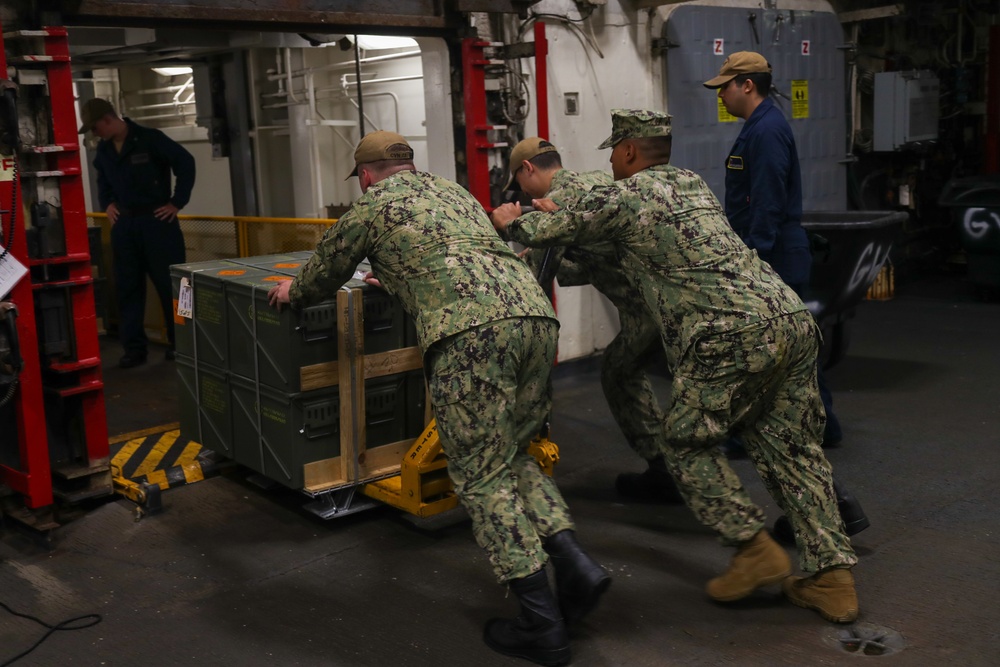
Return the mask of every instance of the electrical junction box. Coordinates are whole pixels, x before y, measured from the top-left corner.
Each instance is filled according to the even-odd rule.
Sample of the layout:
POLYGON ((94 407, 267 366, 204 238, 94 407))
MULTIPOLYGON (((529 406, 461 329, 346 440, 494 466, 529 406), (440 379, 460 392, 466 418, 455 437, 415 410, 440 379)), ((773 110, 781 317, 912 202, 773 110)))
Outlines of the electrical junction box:
POLYGON ((934 140, 938 138, 939 104, 939 80, 932 72, 924 70, 885 72, 875 74, 873 133, 873 147, 875 151, 898 151, 913 143, 934 140))

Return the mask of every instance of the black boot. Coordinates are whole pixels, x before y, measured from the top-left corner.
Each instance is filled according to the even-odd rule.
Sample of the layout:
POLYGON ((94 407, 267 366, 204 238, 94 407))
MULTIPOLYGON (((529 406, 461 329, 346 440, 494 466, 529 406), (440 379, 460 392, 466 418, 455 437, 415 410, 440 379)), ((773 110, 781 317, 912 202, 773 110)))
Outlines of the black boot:
POLYGON ((571 657, 567 630, 543 569, 527 577, 509 581, 510 590, 517 596, 521 606, 520 614, 514 619, 491 619, 485 626, 484 641, 490 648, 504 655, 522 658, 543 666, 559 666, 568 664, 571 657))
POLYGON ((611 582, 611 577, 603 567, 580 547, 572 530, 563 530, 545 540, 544 547, 555 569, 556 582, 559 605, 567 626, 578 622, 597 605, 600 597, 608 588, 611 582))
POLYGON ((666 467, 663 457, 659 456, 648 461, 648 469, 642 473, 620 473, 616 480, 616 492, 623 497, 643 502, 658 502, 670 504, 682 504, 684 500, 677 488, 676 484, 666 467))
MULTIPOLYGON (((864 530, 870 526, 870 522, 858 501, 850 494, 834 478, 833 483, 837 501, 838 510, 845 525, 845 531, 848 536, 852 536, 864 530)), ((774 537, 781 543, 795 545, 795 536, 790 523, 785 515, 781 515, 775 522, 773 530, 774 537)))
POLYGON ((833 484, 838 504, 838 509, 844 522, 847 535, 852 536, 864 530, 870 526, 870 522, 859 502, 834 479, 833 484))

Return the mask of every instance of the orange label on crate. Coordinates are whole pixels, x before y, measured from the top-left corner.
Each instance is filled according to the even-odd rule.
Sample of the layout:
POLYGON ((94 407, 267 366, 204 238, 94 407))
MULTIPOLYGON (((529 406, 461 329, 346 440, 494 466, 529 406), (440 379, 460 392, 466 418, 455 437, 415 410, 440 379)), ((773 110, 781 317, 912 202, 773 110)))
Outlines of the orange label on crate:
POLYGON ((173 299, 173 318, 175 325, 185 325, 185 318, 178 314, 179 299, 173 299))
POLYGON ((238 276, 246 274, 246 270, 222 270, 217 273, 217 275, 222 276, 238 276))
POLYGON ((281 282, 285 281, 290 280, 290 276, 278 275, 272 275, 270 276, 265 276, 262 280, 266 282, 281 282))
POLYGON ((278 263, 273 266, 273 268, 284 268, 288 269, 301 267, 303 265, 300 263, 278 263))

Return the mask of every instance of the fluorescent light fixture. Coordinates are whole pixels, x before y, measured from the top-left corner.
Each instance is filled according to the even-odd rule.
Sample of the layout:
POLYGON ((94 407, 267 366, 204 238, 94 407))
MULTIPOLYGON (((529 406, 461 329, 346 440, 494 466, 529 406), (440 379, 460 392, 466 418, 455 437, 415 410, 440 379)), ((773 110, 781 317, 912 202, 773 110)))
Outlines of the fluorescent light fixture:
POLYGON ((399 48, 414 48, 418 46, 417 42, 413 39, 408 37, 403 37, 372 35, 358 35, 358 44, 361 49, 368 50, 379 50, 399 48))
POLYGON ((163 76, 170 77, 184 75, 190 75, 193 71, 191 67, 181 66, 176 67, 153 67, 153 71, 163 76))

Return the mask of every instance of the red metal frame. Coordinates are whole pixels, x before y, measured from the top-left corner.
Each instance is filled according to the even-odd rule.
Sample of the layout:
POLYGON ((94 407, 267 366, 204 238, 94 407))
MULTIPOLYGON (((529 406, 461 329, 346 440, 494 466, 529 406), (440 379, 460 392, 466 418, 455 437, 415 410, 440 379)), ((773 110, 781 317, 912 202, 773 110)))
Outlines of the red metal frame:
POLYGON ((488 211, 492 209, 490 193, 488 151, 497 146, 488 140, 488 131, 495 127, 488 124, 486 103, 485 68, 489 63, 485 56, 485 48, 489 47, 491 43, 472 38, 467 38, 462 40, 463 98, 465 114, 466 158, 469 191, 488 211))
MULTIPOLYGON (((489 140, 488 131, 505 128, 488 124, 486 102, 485 69, 490 62, 485 55, 485 49, 496 45, 473 38, 465 38, 462 43, 463 99, 465 116, 466 162, 469 191, 488 211, 492 210, 489 177, 489 150, 505 147, 507 143, 494 143, 489 140)), ((548 44, 545 34, 545 25, 541 22, 535 22, 534 27, 536 69, 536 114, 539 136, 549 139, 549 122, 547 88, 547 64, 548 44)))
POLYGON ((549 124, 547 78, 547 66, 548 44, 545 32, 545 24, 539 20, 534 25, 535 64, 536 84, 536 111, 538 136, 550 140, 549 129, 549 124))
MULTIPOLYGON (((0 39, 25 39, 44 42, 44 52, 16 56, 10 59, 27 67, 45 67, 48 85, 48 98, 36 97, 38 110, 47 111, 51 119, 52 145, 22 148, 24 152, 45 155, 46 167, 21 178, 58 178, 66 254, 59 257, 28 259, 23 206, 16 213, 17 236, 11 253, 30 267, 59 266, 62 277, 58 281, 36 282, 27 278, 18 284, 11 296, 19 307, 18 330, 25 367, 16 399, 20 458, 23 471, 0 466, 0 479, 25 496, 27 505, 33 509, 53 503, 52 464, 49 454, 41 371, 32 291, 49 289, 66 290, 72 321, 75 357, 69 360, 49 361, 44 368, 49 372, 64 375, 64 380, 44 390, 59 398, 78 397, 80 419, 83 425, 84 450, 74 456, 86 457, 85 467, 97 470, 108 467, 109 449, 87 225, 67 31, 62 27, 47 27, 42 29, 10 33, 0 39)), ((12 184, 0 183, 0 197, 10 201, 12 184)), ((7 58, 5 48, 0 56, 0 72, 6 72, 7 58)), ((78 462, 70 466, 78 470, 78 462)))
MULTIPOLYGON (((16 468, 0 465, 0 481, 24 496, 28 507, 35 508, 52 504, 53 497, 42 389, 41 373, 36 333, 33 298, 30 277, 26 275, 13 289, 9 298, 18 307, 17 330, 23 367, 19 375, 19 384, 14 400, 20 468, 16 468)), ((23 199, 18 191, 16 210, 10 212, 4 219, 4 238, 13 224, 15 232, 9 253, 27 266, 27 246, 23 216, 23 199)), ((14 188, 20 189, 20 180, 0 181, 0 207, 10 206, 14 188)), ((0 73, 7 73, 7 63, 3 36, 0 30, 0 73)), ((3 160, 16 160, 16 156, 6 157, 3 160)), ((5 441, 10 434, 4 434, 5 441)))
POLYGON ((67 258, 73 258, 69 266, 69 279, 73 284, 70 290, 77 359, 71 363, 50 365, 50 369, 59 372, 78 372, 77 387, 59 390, 62 396, 81 395, 87 457, 91 466, 106 463, 109 457, 109 447, 94 297, 85 201, 80 166, 78 129, 75 111, 69 49, 65 28, 45 28, 45 55, 54 58, 48 69, 54 145, 63 149, 48 153, 55 170, 60 172, 60 192, 67 258))
MULTIPOLYGON (((488 131, 504 127, 489 125, 486 104, 485 68, 490 62, 485 56, 485 50, 494 44, 468 37, 462 43, 463 92, 466 138, 466 160, 469 191, 488 211, 492 211, 489 177, 489 150, 506 146, 506 143, 491 143, 488 138, 488 131)), ((549 139, 549 119, 547 89, 547 64, 548 46, 544 23, 538 21, 534 25, 536 119, 538 136, 549 139)), ((556 308, 556 297, 552 291, 552 305, 556 308)))

